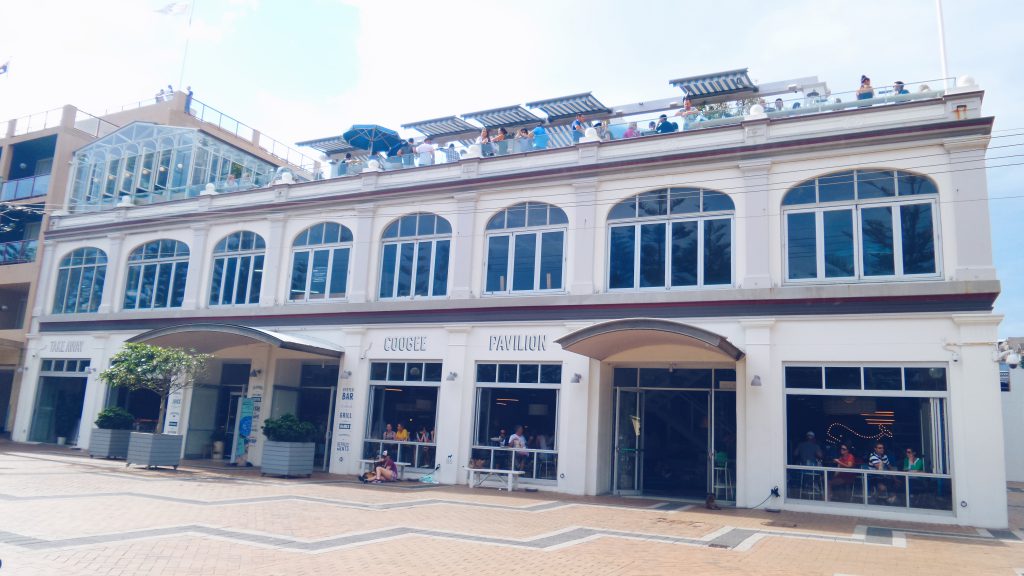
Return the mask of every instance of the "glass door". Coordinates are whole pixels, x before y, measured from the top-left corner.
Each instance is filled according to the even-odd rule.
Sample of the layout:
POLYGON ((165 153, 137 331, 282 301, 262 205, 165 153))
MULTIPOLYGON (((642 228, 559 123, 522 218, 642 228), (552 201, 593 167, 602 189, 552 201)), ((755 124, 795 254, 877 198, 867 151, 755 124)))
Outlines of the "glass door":
POLYGON ((641 486, 644 494, 688 498, 703 499, 708 491, 710 471, 709 466, 709 455, 711 422, 709 410, 710 393, 703 391, 659 390, 646 390, 642 393, 642 412, 645 419, 641 442, 643 449, 641 486))
POLYGON ((642 435, 643 430, 642 403, 642 393, 636 390, 618 389, 616 403, 614 490, 617 495, 639 495, 643 483, 643 458, 642 435))

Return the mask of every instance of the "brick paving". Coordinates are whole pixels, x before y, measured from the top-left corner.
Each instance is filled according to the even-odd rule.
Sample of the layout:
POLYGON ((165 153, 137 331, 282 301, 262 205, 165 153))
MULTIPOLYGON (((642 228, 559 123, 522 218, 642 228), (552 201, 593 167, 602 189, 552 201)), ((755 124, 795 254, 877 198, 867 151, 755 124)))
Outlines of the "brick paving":
POLYGON ((364 486, 347 478, 316 474, 312 480, 261 478, 256 470, 233 470, 186 464, 177 471, 127 468, 120 462, 90 459, 72 450, 0 442, 0 576, 197 574, 206 575, 469 574, 648 575, 689 574, 882 575, 886 574, 1016 575, 1024 563, 1024 485, 1009 486, 1011 531, 989 531, 811 514, 733 509, 712 511, 665 501, 606 497, 583 498, 541 493, 511 493, 461 487, 429 487, 415 484, 364 486))

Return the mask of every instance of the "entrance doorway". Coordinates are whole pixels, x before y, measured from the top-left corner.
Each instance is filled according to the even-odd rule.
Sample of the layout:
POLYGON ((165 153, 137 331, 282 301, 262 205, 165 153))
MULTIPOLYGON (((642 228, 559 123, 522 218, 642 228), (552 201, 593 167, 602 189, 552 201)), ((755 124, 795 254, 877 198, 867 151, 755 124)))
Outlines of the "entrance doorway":
POLYGON ((248 386, 251 366, 249 362, 223 362, 218 385, 198 385, 193 388, 185 450, 185 458, 209 458, 214 455, 213 442, 222 442, 224 447, 220 455, 221 460, 230 458, 233 442, 238 403, 248 386))
POLYGON ((68 360, 44 359, 42 363, 29 440, 34 442, 53 443, 76 443, 81 422, 87 379, 86 375, 90 364, 90 359, 68 360))
POLYGON ((616 421, 613 489, 618 494, 659 496, 703 500, 709 492, 723 500, 735 500, 735 370, 710 368, 615 368, 616 421))
POLYGON ((301 420, 313 423, 317 430, 314 466, 325 471, 329 469, 329 459, 330 445, 333 435, 333 416, 339 369, 338 365, 302 364, 299 386, 274 385, 270 417, 275 418, 291 413, 301 420))

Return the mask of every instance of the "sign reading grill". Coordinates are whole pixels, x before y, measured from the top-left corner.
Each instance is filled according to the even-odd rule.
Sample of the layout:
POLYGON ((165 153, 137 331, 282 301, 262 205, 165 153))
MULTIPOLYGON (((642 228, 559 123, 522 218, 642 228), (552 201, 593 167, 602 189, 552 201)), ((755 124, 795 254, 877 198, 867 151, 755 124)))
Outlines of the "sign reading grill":
POLYGON ((547 335, 494 335, 489 337, 489 351, 512 351, 529 352, 546 351, 546 347, 547 335))

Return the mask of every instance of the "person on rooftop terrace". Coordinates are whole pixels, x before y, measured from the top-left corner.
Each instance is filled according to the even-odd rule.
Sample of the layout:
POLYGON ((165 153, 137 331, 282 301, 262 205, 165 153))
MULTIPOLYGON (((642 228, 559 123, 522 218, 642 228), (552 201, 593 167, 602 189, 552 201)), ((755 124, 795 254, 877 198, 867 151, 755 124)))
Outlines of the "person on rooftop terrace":
POLYGON ((488 128, 484 127, 475 142, 481 146, 481 154, 484 156, 493 156, 492 147, 492 139, 488 128))
POLYGON ((571 125, 572 132, 574 143, 577 143, 585 134, 586 127, 584 114, 578 113, 571 125))
POLYGON ((675 132, 678 130, 678 126, 673 122, 668 121, 667 116, 668 115, 662 114, 659 118, 655 131, 660 134, 665 134, 675 132))
POLYGON ((515 136, 515 152, 527 152, 531 149, 530 132, 524 127, 518 130, 515 136))
POLYGON ((459 154, 455 147, 455 143, 450 143, 448 147, 443 149, 445 156, 446 162, 450 163, 457 162, 460 158, 459 154))
POLYGON ((630 122, 626 130, 623 135, 624 140, 625 139, 638 137, 640 134, 637 128, 637 122, 630 122))
POLYGON ((905 88, 905 84, 901 81, 896 81, 893 87, 893 91, 895 95, 900 95, 909 94, 909 91, 905 88))
POLYGON ((874 90, 871 84, 870 78, 865 75, 861 75, 861 83, 856 93, 857 100, 864 100, 874 98, 874 90))
MULTIPOLYGON (((698 109, 693 107, 691 99, 687 97, 683 101, 683 107, 674 114, 683 118, 683 124, 684 130, 688 128, 699 119, 700 113, 698 109)), ((660 124, 658 132, 662 132, 660 124)), ((678 129, 678 127, 673 122, 672 124, 678 129)))
POLYGON ((549 137, 543 125, 538 123, 531 132, 531 134, 533 141, 533 148, 539 150, 546 149, 548 145, 548 141, 549 137))
POLYGON ((434 164, 434 153, 436 149, 430 137, 426 137, 420 145, 415 148, 418 156, 420 166, 426 166, 434 164))
POLYGON ((784 103, 782 99, 781 98, 777 98, 774 103, 775 109, 776 111, 780 111, 784 109, 784 103))

